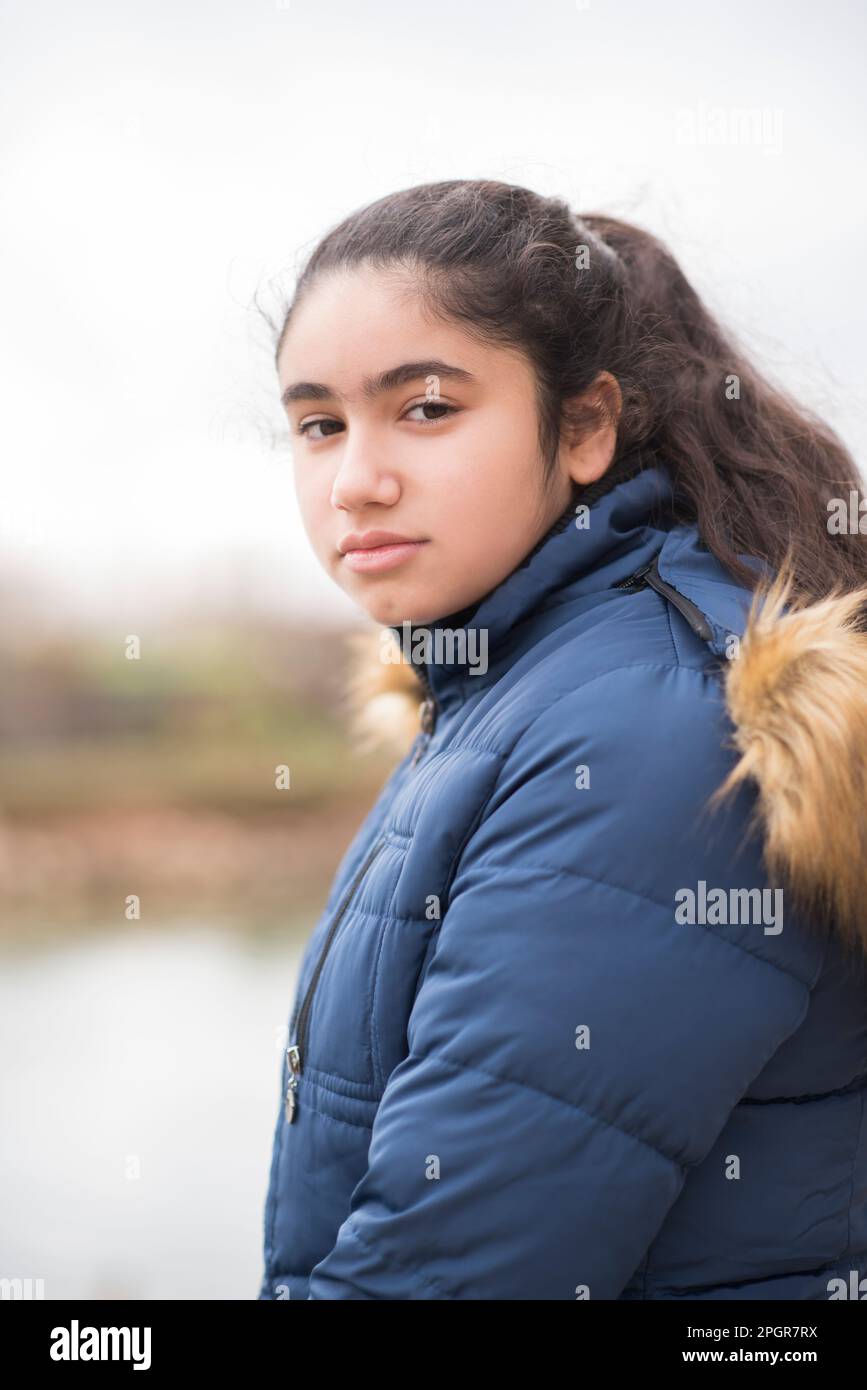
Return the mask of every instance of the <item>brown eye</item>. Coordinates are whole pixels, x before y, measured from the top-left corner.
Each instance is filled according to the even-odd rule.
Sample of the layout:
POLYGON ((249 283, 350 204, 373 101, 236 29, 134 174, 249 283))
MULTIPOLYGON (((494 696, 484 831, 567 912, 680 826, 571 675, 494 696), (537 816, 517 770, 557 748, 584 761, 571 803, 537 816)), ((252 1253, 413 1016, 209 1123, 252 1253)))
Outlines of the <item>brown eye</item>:
MULTIPOLYGON (((297 427, 296 433, 307 436, 309 431, 316 426, 335 425, 338 429, 342 428, 341 422, 325 417, 309 421, 305 421, 297 427)), ((328 433, 318 436, 310 436, 312 439, 330 437, 328 433)))
POLYGON ((417 419, 414 423, 420 423, 424 425, 435 425, 452 414, 457 413, 457 409, 443 402, 429 399, 425 399, 411 406, 403 418, 408 418, 410 411, 420 409, 435 409, 446 413, 432 418, 417 419))

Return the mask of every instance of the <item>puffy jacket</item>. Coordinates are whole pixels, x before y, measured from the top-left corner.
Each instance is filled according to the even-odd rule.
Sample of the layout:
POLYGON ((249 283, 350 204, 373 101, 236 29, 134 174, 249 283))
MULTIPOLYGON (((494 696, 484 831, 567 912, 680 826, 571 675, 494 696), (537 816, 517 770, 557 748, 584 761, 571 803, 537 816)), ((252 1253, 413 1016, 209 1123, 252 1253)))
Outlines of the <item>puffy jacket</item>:
POLYGON ((820 1299, 867 1296, 867 934, 864 903, 867 644, 846 594, 800 608, 777 583, 764 606, 724 571, 690 526, 674 520, 670 474, 653 455, 650 466, 601 492, 581 515, 571 506, 515 570, 473 608, 427 629, 487 633, 487 664, 432 640, 428 661, 387 668, 394 691, 405 674, 423 723, 345 854, 302 961, 288 1033, 264 1218, 263 1299, 820 1299))

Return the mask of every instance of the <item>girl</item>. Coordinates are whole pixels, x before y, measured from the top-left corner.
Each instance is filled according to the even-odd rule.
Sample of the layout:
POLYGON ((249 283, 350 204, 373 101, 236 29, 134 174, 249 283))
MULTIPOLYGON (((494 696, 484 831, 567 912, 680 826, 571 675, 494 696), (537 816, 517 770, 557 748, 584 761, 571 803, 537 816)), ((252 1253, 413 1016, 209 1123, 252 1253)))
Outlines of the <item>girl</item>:
POLYGON ((367 707, 403 731, 402 690, 421 724, 349 848, 303 960, 288 1033, 265 1214, 262 1299, 825 1299, 867 1292, 867 909, 864 902, 867 650, 861 607, 867 600, 855 465, 832 431, 765 381, 710 316, 663 245, 640 229, 498 181, 451 181, 410 188, 362 208, 325 236, 306 265, 276 344, 280 392, 294 435, 295 484, 305 527, 320 563, 387 636, 377 655, 381 691, 367 707))

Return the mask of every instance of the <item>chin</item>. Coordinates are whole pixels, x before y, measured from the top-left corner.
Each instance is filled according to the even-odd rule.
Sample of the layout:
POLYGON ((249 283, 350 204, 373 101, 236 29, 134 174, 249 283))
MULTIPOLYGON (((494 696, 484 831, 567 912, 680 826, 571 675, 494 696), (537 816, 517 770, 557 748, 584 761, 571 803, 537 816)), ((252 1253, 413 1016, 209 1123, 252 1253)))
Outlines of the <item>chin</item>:
POLYGON ((402 622, 407 621, 415 625, 433 623, 444 610, 440 610, 428 600, 425 604, 421 601, 407 600, 406 596, 396 593, 391 595, 370 596, 361 606, 374 621, 384 626, 399 626, 402 622))

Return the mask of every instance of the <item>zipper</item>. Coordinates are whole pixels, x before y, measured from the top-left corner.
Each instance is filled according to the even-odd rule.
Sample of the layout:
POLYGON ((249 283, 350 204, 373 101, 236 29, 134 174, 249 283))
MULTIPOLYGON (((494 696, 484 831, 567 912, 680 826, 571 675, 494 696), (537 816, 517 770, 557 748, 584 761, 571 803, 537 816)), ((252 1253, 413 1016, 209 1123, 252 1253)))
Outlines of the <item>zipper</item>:
POLYGON ((374 843, 363 860, 342 900, 329 929, 312 977, 308 985, 303 1001, 290 1026, 290 1033, 294 1034, 294 1039, 286 1050, 289 1071, 285 1099, 285 1117, 288 1124, 294 1120, 297 1109, 297 1094, 298 1082, 301 1072, 313 997, 329 951, 341 922, 365 874, 386 843, 385 837, 381 836, 374 843))
POLYGON ((625 590, 634 587, 642 587, 641 582, 650 568, 650 562, 631 575, 615 583, 612 587, 619 590, 625 590))
POLYGON ((415 766, 423 755, 427 748, 436 726, 437 717, 439 712, 439 706, 431 686, 425 667, 422 663, 418 668, 418 675, 426 694, 419 710, 421 732, 419 736, 414 754, 410 766, 415 766))
POLYGON ((622 590, 647 585, 652 588, 674 606, 682 615, 696 634, 706 642, 713 640, 713 632, 706 618, 699 608, 673 587, 661 579, 658 571, 657 556, 651 561, 627 578, 616 583, 611 587, 622 590))

